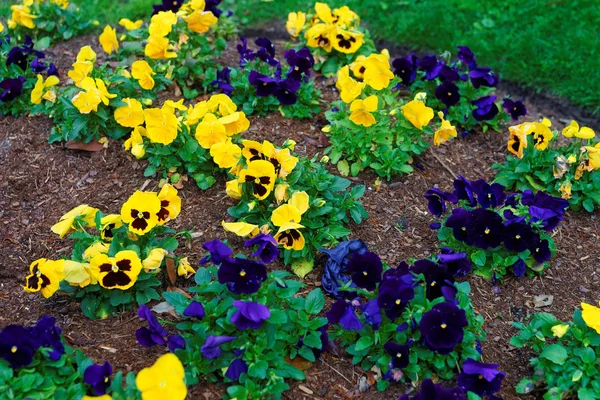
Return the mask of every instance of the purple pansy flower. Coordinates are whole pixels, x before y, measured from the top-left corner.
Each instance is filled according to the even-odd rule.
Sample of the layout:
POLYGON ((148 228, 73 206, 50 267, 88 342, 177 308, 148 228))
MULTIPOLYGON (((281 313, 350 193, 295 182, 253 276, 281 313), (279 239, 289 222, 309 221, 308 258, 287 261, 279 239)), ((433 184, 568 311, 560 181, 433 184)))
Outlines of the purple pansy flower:
POLYGON ((378 330, 382 321, 381 310, 377 303, 377 298, 368 302, 361 306, 361 310, 365 317, 366 322, 373 326, 373 330, 378 330))
POLYGON ((23 84, 26 80, 22 75, 17 78, 5 78, 0 84, 0 101, 4 102, 8 102, 13 100, 20 96, 23 88, 23 84))
POLYGON ((471 80, 473 87, 477 89, 481 86, 488 87, 494 87, 498 85, 499 80, 497 75, 492 72, 491 68, 483 67, 476 67, 469 72, 469 76, 471 80))
POLYGON ((445 81, 436 87, 436 88, 434 93, 437 99, 441 101, 446 107, 450 107, 455 105, 459 103, 460 99, 460 95, 458 86, 451 81, 445 81))
POLYGON ((401 79, 403 85, 408 86, 415 80, 417 72, 417 58, 413 53, 403 58, 397 58, 392 62, 392 66, 394 69, 394 74, 401 79))
POLYGON ((505 111, 511 115, 512 120, 517 121, 519 117, 527 115, 527 110, 525 106, 521 100, 515 101, 508 98, 504 98, 502 106, 505 110, 505 111))
POLYGON ((476 58, 474 54, 468 46, 457 46, 457 47, 459 51, 457 55, 457 58, 465 64, 470 69, 472 69, 476 67, 476 58))
POLYGON ((454 276, 464 276, 471 271, 471 262, 470 262, 466 252, 456 253, 451 248, 445 247, 439 250, 441 252, 438 256, 438 264, 445 266, 450 274, 454 276))
POLYGON ((297 97, 296 93, 300 88, 302 82, 289 78, 287 78, 278 82, 277 90, 275 94, 277 98, 282 105, 294 105, 297 101, 297 97))
POLYGON ((350 330, 358 330, 362 329, 362 325, 359 319, 355 313, 354 314, 354 309, 351 303, 343 299, 339 299, 332 305, 330 310, 325 314, 328 320, 328 323, 331 324, 339 323, 343 329, 350 330))
POLYGON ((149 308, 145 305, 141 305, 138 311, 138 317, 148 322, 149 326, 147 327, 142 327, 136 330, 136 338, 139 344, 145 347, 152 347, 155 345, 167 345, 171 352, 179 348, 185 347, 185 340, 179 335, 169 335, 149 308))
POLYGON ((446 82, 453 82, 457 81, 461 79, 461 77, 456 69, 450 66, 446 65, 444 65, 441 70, 439 78, 443 81, 446 82))
POLYGON ((243 68, 247 63, 253 60, 256 56, 256 55, 252 50, 248 49, 247 44, 247 39, 244 37, 240 36, 239 38, 241 42, 241 43, 236 46, 237 50, 240 55, 240 61, 239 65, 243 68))
POLYGON ((457 239, 468 244, 470 243, 467 227, 470 215, 470 212, 463 208, 456 208, 452 210, 452 214, 448 218, 445 223, 446 227, 452 228, 453 232, 453 236, 457 239))
POLYGON ((195 300, 193 300, 186 308, 183 313, 184 316, 189 317, 198 318, 196 319, 202 320, 205 316, 205 311, 203 305, 199 302, 195 300))
POLYGON ((175 334, 173 334, 168 336, 167 341, 167 346, 171 352, 173 352, 178 349, 183 348, 185 348, 185 344, 186 344, 185 340, 182 336, 175 334))
POLYGON ((415 294, 413 286, 405 283, 402 279, 386 279, 380 284, 378 297, 377 299, 378 305, 385 313, 388 318, 393 321, 400 317, 404 311, 409 301, 413 299, 415 294))
POLYGON ((266 266, 259 262, 251 260, 239 258, 230 258, 223 261, 218 270, 218 281, 223 284, 227 284, 229 291, 236 294, 252 294, 259 290, 262 283, 266 280, 267 276, 266 266))
POLYGON ((231 316, 231 322, 240 330, 244 330, 249 328, 254 329, 260 329, 264 321, 268 320, 271 314, 267 306, 250 301, 244 301, 236 300, 233 304, 238 310, 231 316))
MULTIPOLYGON (((224 260, 229 258, 233 253, 232 249, 221 241, 217 239, 211 241, 203 243, 203 248, 210 253, 210 261, 214 264, 221 264, 224 260)), ((209 259, 208 257, 204 257, 200 262, 200 264, 205 264, 209 259)))
POLYGON ((498 371, 499 364, 488 364, 476 361, 470 358, 467 358, 462 367, 462 371, 457 378, 459 386, 463 388, 465 391, 472 392, 482 397, 494 395, 496 393, 500 390, 502 382, 506 374, 503 372, 498 371))
POLYGON ((466 228, 467 228, 468 239, 465 243, 474 245, 483 250, 490 248, 494 248, 498 246, 502 243, 504 229, 505 229, 502 218, 496 212, 485 209, 476 209, 471 211, 468 219, 466 228))
POLYGON ((440 354, 448 354, 452 352, 457 344, 462 342, 464 335, 464 329, 468 324, 465 311, 453 304, 449 303, 439 303, 423 315, 419 325, 420 330, 425 343, 429 349, 440 354))
POLYGON ((230 342, 238 338, 235 336, 219 336, 211 335, 207 337, 206 342, 202 345, 201 350, 202 355, 206 358, 211 359, 217 358, 221 355, 222 351, 220 347, 222 344, 230 342))
POLYGON ((476 201, 473 187, 471 182, 462 176, 458 176, 453 182, 453 185, 455 189, 453 193, 456 196, 457 200, 464 200, 468 201, 470 206, 473 207, 476 205, 476 201))
POLYGON ((381 282, 382 277, 383 267, 381 260, 377 254, 371 251, 360 254, 361 253, 353 254, 347 266, 347 272, 351 274, 352 282, 358 287, 372 292, 376 287, 377 283, 381 282))
POLYGON ((507 250, 519 253, 524 251, 530 247, 536 235, 534 233, 531 227, 528 223, 520 222, 512 222, 507 224, 503 232, 504 238, 503 237, 504 246, 507 250))
POLYGON ((486 96, 478 99, 472 102, 477 108, 472 111, 472 114, 476 121, 481 121, 492 120, 500 112, 496 104, 495 105, 496 96, 486 96))
POLYGON ((446 212, 446 200, 454 204, 457 200, 456 196, 452 193, 442 191, 436 188, 432 188, 427 190, 426 194, 424 196, 428 201, 428 208, 432 215, 439 217, 446 212))
POLYGON ((389 341, 384 344, 384 349, 392 358, 390 363, 392 368, 397 369, 402 369, 408 366, 409 362, 409 346, 400 344, 390 341, 389 341))
POLYGON ((534 258, 537 263, 541 264, 546 262, 550 260, 552 255, 551 251, 549 247, 549 241, 545 239, 541 239, 540 237, 537 237, 532 245, 529 249, 534 258))
POLYGON ((231 95, 234 89, 231 83, 230 77, 231 69, 226 67, 221 70, 217 72, 217 79, 213 80, 210 85, 212 86, 216 86, 223 91, 223 93, 229 96, 231 95))
POLYGON ((512 267, 513 271, 513 272, 517 278, 521 277, 525 274, 527 265, 526 265, 525 261, 520 258, 519 259, 519 260, 514 263, 512 267))
POLYGON ((432 80, 436 78, 440 75, 442 69, 445 64, 437 59, 436 55, 427 55, 421 59, 418 64, 421 69, 426 72, 425 78, 428 80, 432 80))
POLYGON ((49 348, 50 350, 48 355, 50 359, 55 361, 60 359, 61 355, 65 353, 65 349, 61 337, 61 329, 55 325, 56 323, 56 318, 49 316, 42 316, 38 321, 35 326, 28 328, 29 331, 36 342, 40 347, 49 348))
POLYGON ((303 75, 309 78, 311 69, 314 65, 314 59, 309 49, 305 47, 297 51, 293 49, 287 50, 284 54, 284 56, 290 66, 290 70, 288 72, 287 77, 298 81, 302 79, 303 75))
POLYGON ((489 184, 483 179, 472 182, 471 183, 474 190, 477 195, 477 199, 480 205, 484 208, 494 208, 499 207, 503 205, 507 197, 503 186, 497 183, 489 184))
POLYGON ((33 360, 33 356, 39 347, 38 343, 27 329, 18 325, 7 325, 0 333, 0 357, 6 360, 13 369, 24 367, 30 364, 33 360))
POLYGON ((219 18, 223 11, 217 8, 218 6, 221 2, 221 0, 206 0, 205 3, 205 7, 204 11, 206 12, 211 11, 215 17, 219 18))
POLYGON ((422 274, 425 280, 426 299, 433 300, 443 296, 448 301, 454 301, 457 291, 454 285, 454 279, 452 274, 448 272, 447 268, 429 260, 423 259, 414 262, 414 265, 410 271, 417 275, 422 274))
POLYGON ((234 359, 230 364, 225 374, 226 377, 233 381, 237 381, 242 374, 248 372, 248 365, 244 360, 240 359, 234 359))
POLYGON ((111 383, 112 368, 111 364, 106 360, 102 365, 98 365, 94 364, 87 367, 84 373, 84 382, 92 387, 96 395, 100 396, 105 394, 111 383))
POLYGON ((249 83, 256 88, 256 92, 257 96, 262 97, 267 97, 277 93, 279 89, 278 80, 274 78, 269 77, 254 70, 252 70, 249 75, 248 78, 249 83))
POLYGON ((277 241, 271 236, 273 235, 260 233, 259 234, 250 239, 244 242, 244 246, 249 247, 256 245, 258 246, 255 252, 251 254, 254 257, 258 257, 263 263, 267 264, 273 262, 277 257, 279 253, 277 241))
POLYGON ((259 38, 255 40, 255 45, 259 46, 259 50, 255 53, 258 58, 264 62, 267 62, 270 66, 275 66, 279 63, 275 58, 275 48, 271 41, 267 38, 259 38))

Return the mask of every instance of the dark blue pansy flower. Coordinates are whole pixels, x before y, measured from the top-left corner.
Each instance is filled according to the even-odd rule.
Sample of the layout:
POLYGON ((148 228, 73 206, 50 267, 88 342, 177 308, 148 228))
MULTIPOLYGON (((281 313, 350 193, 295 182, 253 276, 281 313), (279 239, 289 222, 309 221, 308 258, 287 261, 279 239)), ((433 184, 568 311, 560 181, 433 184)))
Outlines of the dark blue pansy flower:
POLYGON ((415 294, 413 286, 404 282, 400 279, 386 279, 380 284, 377 302, 378 306, 383 310, 388 318, 393 321, 400 317, 404 311, 409 301, 413 299, 415 294))
POLYGON ((278 80, 275 78, 269 77, 254 70, 252 70, 249 75, 248 80, 250 84, 256 88, 256 92, 257 96, 262 97, 267 97, 272 95, 278 92, 279 88, 278 80))
POLYGON ((230 96, 234 89, 231 83, 230 77, 231 69, 225 66, 221 71, 217 72, 217 79, 213 80, 210 85, 212 86, 216 86, 223 91, 224 94, 230 96))
POLYGON ((474 190, 471 182, 462 176, 458 176, 453 182, 453 185, 455 189, 453 193, 456 196, 457 200, 464 200, 468 201, 469 205, 472 207, 476 205, 476 200, 474 190))
POLYGON ((414 282, 415 278, 410 271, 410 267, 405 261, 401 261, 399 265, 395 268, 391 268, 385 271, 383 277, 384 280, 389 279, 393 279, 400 280, 406 284, 411 286, 414 282))
POLYGON ((27 329, 18 325, 7 325, 0 333, 0 357, 6 360, 13 369, 24 367, 30 364, 33 360, 33 356, 39 347, 38 343, 27 329))
POLYGON ((84 373, 84 382, 92 387, 96 395, 100 396, 105 394, 111 383, 112 368, 111 364, 106 360, 102 365, 98 365, 94 364, 87 367, 84 373))
POLYGON ((65 349, 61 337, 61 329, 55 325, 56 321, 54 317, 48 316, 43 316, 38 321, 35 326, 29 328, 30 333, 39 346, 50 349, 49 358, 55 361, 59 359, 61 355, 65 353, 65 349))
POLYGON ((467 396, 461 387, 452 388, 447 388, 439 384, 434 384, 431 379, 425 379, 422 384, 420 392, 410 398, 406 393, 397 400, 467 400, 467 396))
POLYGON ((518 121, 519 117, 527 115, 527 110, 525 106, 521 100, 515 101, 508 98, 504 98, 502 106, 507 113, 511 115, 512 120, 518 121))
POLYGON ((164 338, 168 336, 167 332, 147 305, 141 305, 138 311, 138 317, 148 322, 149 326, 147 327, 142 327, 136 330, 136 338, 139 344, 145 347, 151 347, 155 345, 166 345, 167 341, 164 338))
POLYGON ((452 215, 446 220, 445 225, 453 230, 453 234, 456 239, 469 244, 470 241, 467 229, 467 226, 470 215, 470 212, 465 209, 461 208, 456 208, 452 210, 452 215))
POLYGON ((532 245, 529 249, 536 262, 541 264, 546 262, 550 260, 552 255, 549 245, 548 240, 539 238, 541 237, 536 237, 532 245))
POLYGON ((200 302, 193 300, 186 308, 183 313, 184 316, 189 317, 198 318, 196 319, 202 320, 205 316, 205 311, 203 306, 200 302))
POLYGON ((173 334, 168 336, 167 341, 167 346, 171 352, 174 352, 176 349, 185 348, 185 344, 186 344, 185 340, 182 336, 175 334, 173 334))
POLYGON ((376 288, 377 283, 381 282, 382 277, 383 267, 381 260, 377 254, 373 252, 366 252, 364 253, 357 253, 352 256, 347 266, 347 272, 351 274, 352 281, 357 287, 372 291, 376 288))
POLYGON ((472 114, 476 121, 481 121, 492 120, 500 112, 496 104, 495 105, 496 96, 486 96, 478 99, 472 102, 477 108, 472 111, 472 114))
POLYGON ((476 67, 476 58, 474 54, 468 46, 457 46, 457 47, 459 51, 457 55, 457 58, 465 64, 470 69, 472 69, 476 67))
POLYGON ((239 38, 241 42, 241 43, 236 46, 238 52, 240 56, 240 61, 239 65, 243 68, 247 63, 253 60, 256 56, 256 55, 252 50, 248 49, 247 44, 247 39, 244 37, 240 36, 239 38))
POLYGON ((233 360, 230 364, 225 374, 226 377, 233 381, 237 381, 242 374, 248 372, 248 367, 247 363, 243 360, 238 358, 233 360))
POLYGON ((47 76, 59 76, 59 73, 57 68, 54 63, 50 63, 48 67, 47 74, 47 76))
POLYGON ((162 11, 163 12, 172 11, 173 13, 177 13, 183 4, 185 0, 162 0, 161 4, 152 5, 153 9, 153 15, 157 14, 162 11))
POLYGON ((423 259, 414 262, 414 266, 410 270, 416 275, 423 275, 425 282, 426 297, 431 301, 440 297, 444 297, 448 301, 455 301, 456 290, 453 283, 454 279, 453 274, 450 273, 445 266, 441 265, 429 260, 423 259))
POLYGON ((314 59, 309 49, 305 47, 297 51, 293 49, 288 50, 283 54, 288 63, 290 67, 287 77, 299 81, 302 79, 303 75, 307 77, 310 76, 310 71, 314 64, 314 59))
POLYGON ((217 276, 219 283, 226 284, 230 292, 237 294, 252 294, 259 290, 262 283, 266 280, 267 276, 266 266, 259 262, 251 260, 238 258, 230 258, 223 261, 218 270, 217 276))
POLYGON ((256 57, 272 66, 278 65, 278 61, 275 58, 275 48, 271 41, 267 38, 259 38, 255 40, 255 44, 260 48, 256 53, 256 57))
POLYGON ((442 69, 445 64, 437 59, 436 55, 427 55, 418 62, 419 68, 426 72, 425 78, 428 80, 432 80, 436 78, 440 75, 442 69))
POLYGON ((222 10, 218 9, 218 6, 221 2, 221 0, 206 0, 205 3, 205 7, 204 11, 206 12, 211 11, 215 17, 219 18, 222 14, 222 10))
POLYGON ((495 248, 501 244, 504 236, 503 232, 505 228, 502 218, 496 212, 485 209, 476 209, 471 211, 467 222, 468 244, 472 244, 484 250, 490 248, 495 248))
POLYGON ((460 97, 459 88, 451 81, 445 81, 437 86, 434 93, 437 99, 441 101, 446 107, 450 107, 456 105, 460 101, 460 97))
POLYGON ((434 216, 439 217, 446 212, 446 201, 453 203, 457 202, 456 196, 452 193, 442 191, 436 188, 428 189, 424 197, 428 200, 428 209, 434 216))
POLYGON ((456 69, 447 65, 444 65, 441 70, 440 72, 440 76, 439 76, 442 81, 453 82, 457 81, 461 79, 460 75, 456 69))
POLYGON ((457 378, 458 383, 465 391, 474 393, 481 397, 494 395, 496 393, 500 390, 502 382, 506 374, 503 372, 498 371, 499 364, 488 364, 476 361, 470 358, 467 358, 462 367, 462 371, 457 378))
POLYGON ((535 206, 529 206, 529 213, 532 217, 531 222, 541 222, 541 227, 546 231, 551 231, 557 227, 561 220, 563 220, 563 216, 556 213, 556 212, 550 209, 542 208, 535 206))
POLYGON ((437 256, 439 261, 437 262, 441 265, 445 266, 450 274, 454 276, 464 276, 471 271, 471 264, 466 252, 456 253, 451 248, 445 247, 439 250, 441 253, 437 256))
MULTIPOLYGON (((229 258, 233 253, 233 251, 226 244, 219 240, 217 239, 211 241, 203 243, 203 248, 210 253, 210 260, 214 264, 221 264, 224 260, 229 258)), ((208 257, 205 257, 200 261, 200 265, 206 263, 209 259, 208 257)))
POLYGON ((377 298, 368 302, 361 306, 361 310, 365 318, 366 322, 373 326, 373 330, 378 330, 382 321, 381 310, 377 303, 378 303, 377 298))
POLYGON ((318 250, 328 255, 328 259, 325 264, 321 282, 323 290, 328 294, 338 298, 346 296, 354 296, 347 291, 337 293, 341 283, 346 284, 351 278, 345 274, 347 265, 351 255, 358 253, 364 253, 368 251, 366 244, 361 240, 357 239, 343 242, 333 249, 320 249, 318 250))
POLYGON ((503 205, 507 197, 503 186, 497 183, 489 184, 483 179, 481 179, 471 183, 477 196, 477 199, 480 205, 484 208, 494 208, 499 207, 503 205))
POLYGON ((563 219, 563 215, 568 205, 568 201, 563 199, 554 197, 547 194, 544 192, 540 191, 534 196, 527 196, 523 193, 522 202, 525 205, 529 205, 529 213, 532 217, 532 221, 535 222, 542 221, 542 228, 546 231, 553 231, 563 219))
POLYGON ((535 235, 530 225, 523 222, 514 222, 507 224, 504 230, 504 247, 510 251, 519 253, 531 247, 533 241, 535 237, 535 235))
POLYGON ((233 304, 238 310, 231 316, 231 321, 239 330, 252 329, 259 329, 262 325, 271 315, 268 307, 262 304, 249 301, 244 301, 236 300, 233 304))
POLYGON ((514 275, 518 278, 522 277, 525 274, 527 265, 526 265, 525 261, 520 258, 512 265, 512 267, 514 275))
POLYGON ((497 75, 492 72, 491 68, 481 67, 476 67, 469 72, 469 76, 471 80, 473 87, 477 89, 481 86, 490 87, 494 87, 498 85, 499 80, 497 75))
POLYGON ((409 362, 409 353, 410 351, 409 346, 400 344, 390 341, 389 341, 384 344, 384 349, 391 357, 391 367, 395 369, 402 369, 408 366, 409 362))
POLYGON ((32 62, 30 65, 30 68, 34 73, 39 74, 47 70, 47 66, 45 62, 41 61, 39 57, 36 57, 32 62))
POLYGON ((440 303, 435 305, 432 309, 424 314, 419 324, 419 328, 425 343, 429 349, 440 354, 448 354, 452 352, 457 344, 462 342, 464 334, 464 329, 468 324, 465 311, 453 304, 449 303, 440 303))
POLYGON ((268 234, 259 233, 259 234, 250 239, 245 241, 244 246, 249 247, 257 245, 256 251, 250 255, 254 257, 258 257, 263 263, 267 264, 273 262, 277 257, 279 253, 278 246, 277 242, 272 235, 268 234))
POLYGON ((301 82, 290 78, 282 80, 277 83, 277 90, 275 94, 277 98, 282 105, 294 105, 297 101, 297 97, 296 93, 299 89, 301 85, 301 82))
MULTIPOLYGON (((554 197, 542 191, 538 191, 533 198, 531 203, 525 205, 532 205, 541 208, 545 208, 551 210, 559 215, 563 215, 570 203, 565 199, 554 197)), ((525 202, 526 193, 522 195, 525 202)), ((531 194, 530 190, 528 194, 531 194)))
POLYGON ((397 58, 392 62, 392 66, 394 70, 394 74, 400 78, 403 85, 408 86, 415 80, 417 71, 417 58, 413 53, 407 56, 402 58, 397 58))
POLYGON ((206 342, 202 345, 201 350, 203 357, 210 359, 214 359, 219 357, 221 355, 222 351, 220 347, 221 345, 232 341, 238 338, 235 336, 221 336, 211 335, 207 337, 206 342))
POLYGON ((23 84, 26 79, 20 75, 18 78, 5 78, 0 84, 0 101, 4 102, 8 102, 13 100, 21 95, 23 88, 23 84))
POLYGON ((325 314, 328 320, 328 324, 334 324, 339 323, 343 329, 350 330, 358 330, 362 329, 362 325, 359 319, 355 313, 352 305, 347 300, 339 299, 332 305, 330 310, 325 314))
POLYGON ((434 222, 430 224, 430 229, 435 230, 437 230, 441 228, 442 224, 439 222, 434 222))

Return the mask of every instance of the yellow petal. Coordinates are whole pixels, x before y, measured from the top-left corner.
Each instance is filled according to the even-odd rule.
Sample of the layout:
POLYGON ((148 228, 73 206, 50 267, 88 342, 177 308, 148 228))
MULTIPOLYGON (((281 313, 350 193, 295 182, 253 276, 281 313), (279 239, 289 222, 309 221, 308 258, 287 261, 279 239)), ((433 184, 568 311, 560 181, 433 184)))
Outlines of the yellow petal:
POLYGON ((227 231, 235 234, 238 236, 243 237, 251 235, 252 236, 258 233, 259 229, 257 225, 250 224, 243 222, 233 222, 227 223, 224 221, 222 221, 222 227, 227 231))
POLYGON ((299 211, 301 215, 307 211, 309 207, 310 197, 304 190, 300 192, 295 192, 291 197, 288 203, 293 206, 299 211))

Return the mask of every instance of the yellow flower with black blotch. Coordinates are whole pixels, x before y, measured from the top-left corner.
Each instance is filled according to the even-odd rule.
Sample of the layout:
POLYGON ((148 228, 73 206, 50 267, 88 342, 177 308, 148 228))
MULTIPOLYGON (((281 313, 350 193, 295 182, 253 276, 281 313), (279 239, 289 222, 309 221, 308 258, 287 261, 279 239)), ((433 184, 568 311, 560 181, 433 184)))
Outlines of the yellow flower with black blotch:
POLYGON ((230 138, 226 140, 227 141, 214 144, 210 149, 210 154, 213 158, 214 162, 221 168, 230 168, 237 164, 242 155, 242 151, 240 147, 232 142, 230 138))
POLYGON ((218 18, 210 11, 205 11, 195 10, 190 14, 183 17, 184 21, 186 22, 189 29, 194 32, 199 33, 205 33, 209 31, 210 27, 214 25, 218 22, 218 18))
POLYGON ((259 226, 243 222, 231 222, 227 223, 224 221, 222 221, 222 226, 225 231, 233 233, 240 237, 244 237, 248 236, 252 237, 259 233, 259 226))
POLYGON ((100 225, 101 225, 100 229, 100 233, 101 237, 104 241, 112 241, 113 237, 114 237, 113 230, 120 228, 122 225, 121 214, 110 214, 101 218, 100 225))
POLYGON ((147 132, 145 128, 141 126, 136 126, 132 132, 129 139, 124 142, 124 149, 131 152, 137 159, 141 159, 145 154, 145 148, 144 144, 143 137, 147 136, 147 132))
POLYGON ((194 275, 196 272, 189 262, 188 257, 183 257, 185 258, 180 259, 177 269, 177 275, 183 277, 187 279, 194 275))
POLYGON ((84 260, 89 260, 93 258, 97 255, 102 253, 107 254, 109 250, 109 244, 105 243, 101 241, 96 242, 90 246, 84 251, 82 256, 84 260))
POLYGON ((419 100, 412 100, 406 104, 401 107, 401 111, 404 117, 416 127, 417 129, 422 130, 424 126, 428 125, 431 120, 434 116, 434 113, 432 108, 426 106, 425 103, 419 100))
POLYGON ((173 186, 169 184, 165 184, 161 189, 158 195, 158 199, 160 200, 161 208, 157 215, 158 219, 158 225, 162 225, 176 218, 180 214, 181 210, 181 199, 178 195, 177 189, 173 186))
POLYGON ((359 82, 350 76, 350 71, 349 66, 343 66, 338 72, 336 87, 340 92, 340 96, 342 100, 346 103, 350 103, 360 95, 367 84, 363 82, 359 82))
POLYGON ((150 272, 159 269, 165 257, 168 253, 165 249, 159 248, 153 248, 149 253, 147 257, 142 261, 142 265, 145 272, 150 272))
POLYGON ((25 277, 26 282, 24 288, 28 292, 36 292, 40 291, 45 298, 49 298, 58 290, 60 281, 62 281, 64 277, 64 265, 55 261, 45 259, 44 257, 35 261, 30 264, 30 274, 25 277))
POLYGON ((351 114, 349 117, 350 121, 357 125, 361 125, 367 127, 374 125, 376 122, 375 118, 371 112, 377 111, 378 105, 378 98, 376 95, 372 95, 363 100, 358 99, 353 101, 350 107, 351 114))
POLYGON ((103 49, 106 53, 110 55, 113 51, 117 52, 119 48, 119 45, 116 34, 116 30, 109 25, 106 25, 102 33, 99 37, 99 41, 103 49))
POLYGON ((305 240, 302 234, 299 229, 304 228, 304 226, 294 222, 288 222, 280 227, 277 233, 274 237, 278 244, 282 245, 285 249, 292 250, 302 250, 305 245, 305 240))
POLYGON ((298 163, 298 158, 291 155, 290 148, 277 149, 270 141, 265 140, 262 145, 262 150, 264 157, 264 159, 272 163, 275 169, 275 173, 277 177, 285 178, 289 175, 298 163))
POLYGON ((265 160, 266 158, 263 152, 263 145, 259 142, 251 140, 242 140, 243 150, 242 148, 242 153, 247 162, 258 160, 265 160))
POLYGON ((168 353, 161 356, 153 366, 141 370, 136 377, 136 387, 141 393, 142 400, 158 400, 162 399, 177 400, 184 400, 187 395, 187 388, 185 382, 185 373, 183 365, 177 356, 171 353, 168 353))
POLYGON ((218 122, 224 126, 226 130, 227 136, 233 136, 243 132, 249 129, 250 123, 245 114, 246 113, 239 111, 241 112, 235 112, 225 116, 218 119, 218 122))
POLYGON ((151 17, 151 21, 149 27, 149 33, 151 37, 163 37, 169 34, 172 30, 172 26, 177 23, 177 15, 170 10, 168 11, 161 11, 151 17))
POLYGON ((510 136, 508 141, 507 146, 508 151, 512 153, 521 159, 523 158, 524 154, 523 155, 524 149, 528 147, 527 138, 527 132, 524 128, 523 124, 518 125, 509 127, 510 136))
POLYGON ((143 20, 138 20, 134 22, 126 18, 121 18, 119 21, 119 25, 123 26, 127 31, 138 29, 142 26, 143 22, 143 20))
POLYGON ((241 199, 243 192, 242 186, 238 179, 232 179, 234 180, 227 181, 226 184, 226 192, 228 196, 232 198, 237 200, 241 199))
POLYGON ((319 23, 312 26, 306 31, 305 36, 307 40, 307 46, 315 48, 320 47, 327 52, 331 52, 333 45, 333 41, 337 33, 337 29, 334 25, 326 24, 319 23))
POLYGON ((148 108, 144 110, 144 114, 147 133, 147 137, 154 143, 159 143, 164 145, 168 145, 174 141, 177 137, 179 124, 177 117, 172 107, 169 107, 165 105, 161 108, 148 108))
POLYGON ((214 113, 218 113, 222 117, 227 116, 237 111, 237 105, 232 101, 230 97, 225 94, 217 94, 210 97, 206 104, 209 112, 214 113))
POLYGON ((227 134, 225 126, 219 122, 216 116, 211 113, 207 113, 204 117, 201 123, 196 126, 195 137, 199 144, 206 149, 210 149, 214 144, 225 142, 227 139, 227 134))
POLYGON ((364 35, 363 33, 349 31, 342 29, 338 27, 332 37, 332 45, 334 49, 342 53, 348 54, 352 54, 359 50, 362 45, 363 45, 364 35))
POLYGON ((354 29, 360 23, 360 19, 357 13, 353 11, 347 6, 343 6, 334 10, 333 10, 332 14, 335 19, 335 24, 346 29, 354 29))
POLYGON ((158 214, 161 209, 161 202, 156 193, 150 192, 143 192, 138 190, 124 203, 121 209, 121 216, 122 222, 128 224, 129 231, 139 235, 144 235, 152 229, 158 224, 158 214))
POLYGON ((141 87, 146 90, 150 90, 154 88, 155 82, 152 76, 155 74, 155 73, 150 66, 145 60, 138 60, 133 63, 131 69, 131 74, 133 78, 137 80, 140 86, 141 87))
POLYGON ((587 326, 593 329, 600 334, 600 308, 594 306, 586 303, 581 303, 582 311, 582 317, 587 326))
POLYGON ((382 54, 374 53, 357 62, 365 69, 362 72, 362 78, 365 83, 376 90, 381 90, 389 86, 390 82, 394 77, 388 58, 382 54))
POLYGON ((137 280, 138 276, 142 269, 142 264, 136 252, 129 250, 123 250, 116 253, 114 257, 110 257, 105 254, 99 254, 90 261, 92 274, 98 281, 101 286, 108 289, 116 289, 125 290, 133 286, 137 280))
POLYGON ((165 59, 176 58, 177 54, 174 50, 174 46, 170 43, 168 38, 164 37, 156 36, 150 36, 147 41, 144 51, 146 56, 152 59, 165 59))
POLYGON ((91 267, 89 263, 82 263, 70 260, 60 260, 56 262, 60 262, 63 264, 64 276, 63 280, 68 283, 72 286, 77 286, 83 288, 91 284, 96 284, 97 280, 93 276, 91 273, 91 267))
POLYGON ((41 74, 37 74, 37 80, 35 85, 31 93, 31 104, 40 104, 42 99, 44 99, 54 103, 56 99, 56 93, 52 90, 45 90, 57 85, 60 82, 57 76, 51 75, 45 80, 45 82, 41 74))
POLYGON ((247 168, 240 171, 240 176, 239 178, 241 182, 251 183, 253 195, 260 200, 265 199, 270 194, 274 187, 276 177, 275 168, 271 162, 263 160, 257 160, 248 163, 247 168))
POLYGON ((547 124, 543 122, 542 123, 536 122, 532 123, 531 133, 533 138, 534 148, 541 151, 545 150, 548 146, 554 135, 547 124))
POLYGON ((447 141, 452 137, 457 137, 456 127, 452 126, 450 122, 444 119, 444 114, 440 111, 438 115, 442 122, 440 127, 434 134, 434 138, 433 142, 436 147, 447 141))
POLYGON ((131 98, 125 98, 121 100, 126 104, 120 107, 115 110, 114 115, 115 121, 120 125, 124 127, 129 127, 133 128, 144 123, 144 114, 143 110, 142 105, 138 100, 131 98))
POLYGON ((52 232, 59 235, 61 239, 65 236, 71 233, 87 227, 91 227, 95 226, 94 220, 98 210, 85 204, 76 207, 65 214, 58 220, 60 221, 51 227, 52 232), (76 226, 76 220, 80 221, 76 226))
POLYGON ((306 23, 306 14, 302 12, 291 12, 288 14, 288 18, 286 22, 286 29, 287 31, 293 39, 297 38, 302 30, 303 30, 306 23))

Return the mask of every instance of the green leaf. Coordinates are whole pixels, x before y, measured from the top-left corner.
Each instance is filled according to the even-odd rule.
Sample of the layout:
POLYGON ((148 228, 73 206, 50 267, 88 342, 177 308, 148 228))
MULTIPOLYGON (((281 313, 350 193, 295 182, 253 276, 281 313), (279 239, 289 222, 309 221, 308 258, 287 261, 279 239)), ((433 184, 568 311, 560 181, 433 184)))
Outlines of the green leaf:
POLYGON ((311 314, 317 314, 321 312, 325 304, 325 299, 321 290, 317 288, 309 293, 306 297, 305 302, 305 311, 311 314))
POLYGON ((356 176, 360 172, 361 166, 358 162, 354 162, 353 164, 352 162, 350 173, 351 171, 352 176, 356 176))
POLYGON ((187 306, 189 301, 186 296, 185 297, 182 293, 176 292, 163 292, 163 297, 167 302, 175 307, 185 307, 187 306))
POLYGON ((149 166, 145 169, 144 174, 145 177, 149 177, 155 174, 157 170, 157 168, 156 167, 152 165, 147 165, 149 166))
POLYGON ((471 255, 471 259, 476 265, 484 267, 486 263, 486 255, 485 251, 481 250, 478 250, 471 255))
POLYGON ((337 168, 340 174, 345 177, 349 175, 350 170, 348 162, 346 160, 342 160, 337 163, 337 168))
POLYGON ((562 345, 558 344, 552 344, 546 347, 545 347, 541 354, 540 353, 540 358, 544 358, 554 363, 559 365, 563 365, 568 358, 568 354, 566 350, 562 345))
POLYGON ((589 347, 588 347, 581 349, 579 356, 580 356, 584 363, 593 363, 596 359, 596 355, 593 349, 589 347))
POLYGON ((101 299, 92 294, 83 298, 81 303, 81 307, 82 311, 87 318, 94 320, 96 319, 96 311, 98 307, 99 303, 101 299))
POLYGON ((266 377, 266 373, 269 366, 267 362, 263 360, 260 360, 250 365, 248 369, 248 376, 260 379, 265 379, 266 377))
POLYGON ((519 382, 515 388, 516 392, 520 394, 526 394, 532 392, 535 388, 532 379, 525 377, 519 382))
POLYGON ((208 270, 204 267, 200 267, 196 272, 195 277, 195 283, 199 285, 207 284, 211 282, 212 278, 212 276, 208 270))
POLYGON ((291 264, 291 267, 294 273, 301 278, 304 278, 307 274, 313 270, 314 266, 314 260, 308 260, 303 259, 295 261, 291 264))
POLYGON ((362 336, 357 342, 355 346, 355 350, 358 351, 362 351, 368 348, 373 345, 373 340, 371 336, 362 336))
POLYGON ((592 199, 588 198, 582 202, 582 205, 586 211, 591 212, 595 211, 594 210, 594 204, 592 199))

